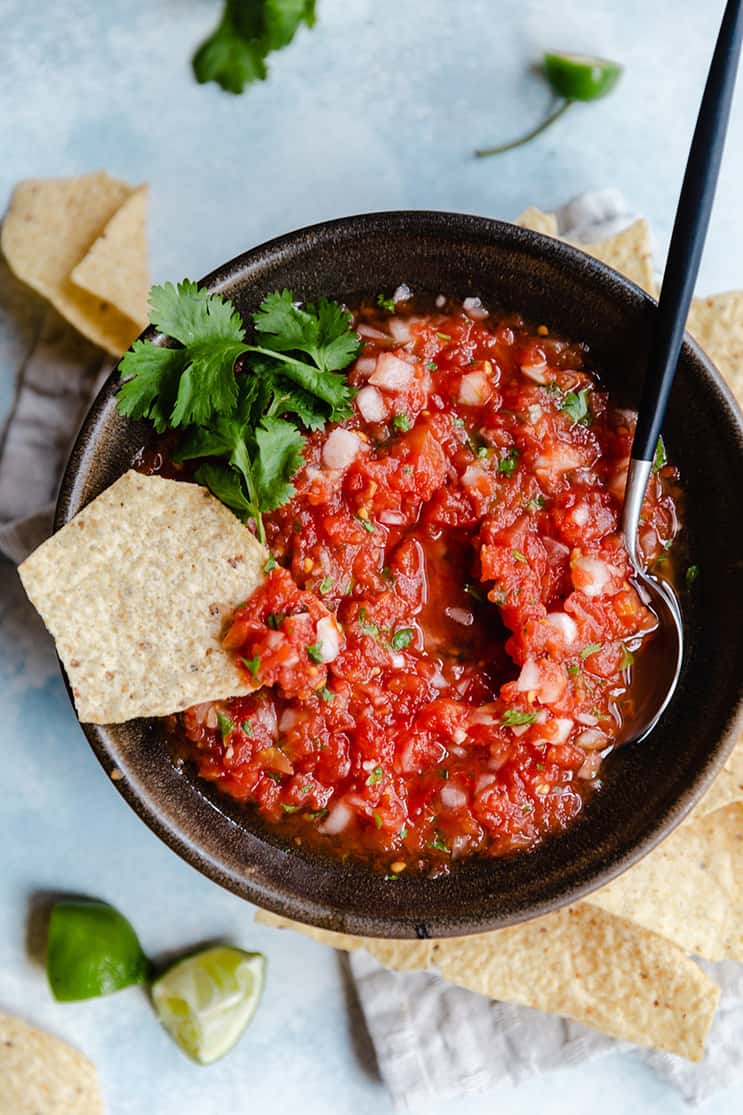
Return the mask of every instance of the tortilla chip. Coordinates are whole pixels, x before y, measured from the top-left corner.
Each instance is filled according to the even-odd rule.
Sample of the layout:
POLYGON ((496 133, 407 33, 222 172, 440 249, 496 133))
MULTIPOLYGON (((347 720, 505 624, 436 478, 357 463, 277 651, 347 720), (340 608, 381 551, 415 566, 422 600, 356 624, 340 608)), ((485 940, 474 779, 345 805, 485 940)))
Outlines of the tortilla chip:
POLYGON ((52 634, 69 679, 81 721, 112 724, 140 717, 164 716, 202 702, 246 694, 254 690, 221 644, 225 626, 235 608, 259 586, 268 554, 244 525, 204 487, 129 471, 40 547, 18 568, 26 592, 52 634))
POLYGON ((70 276, 76 286, 115 307, 140 327, 140 331, 145 328, 148 320, 148 304, 149 280, 147 230, 148 186, 143 186, 133 192, 113 216, 85 256, 72 271, 70 276))
POLYGON ((649 226, 646 220, 639 219, 622 231, 596 243, 574 245, 616 270, 651 294, 654 292, 654 276, 649 226))
POLYGON ((558 226, 556 217, 553 214, 544 212, 534 207, 530 207, 523 211, 514 223, 519 226, 525 228, 553 237, 557 237, 558 233, 558 226))
POLYGON ((511 1002, 579 1021, 618 1039, 675 1053, 692 1061, 701 1060, 720 995, 719 987, 684 953, 665 938, 646 931, 623 918, 580 904, 485 937, 440 942, 433 964, 446 980, 494 999, 511 1002))
POLYGON ((705 298, 694 298, 687 324, 687 328, 727 381, 739 404, 743 407, 743 292, 732 291, 705 298))
POLYGON ((69 179, 31 179, 21 182, 14 191, 0 234, 0 245, 11 268, 19 278, 48 299, 62 315, 84 335, 113 355, 121 355, 141 331, 141 323, 131 319, 108 302, 77 287, 70 278, 70 273, 87 253, 119 209, 133 192, 133 188, 102 171, 69 179))
POLYGON ((720 993, 718 986, 673 943, 626 920, 580 903, 531 922, 487 934, 432 941, 384 941, 322 931, 259 911, 255 919, 263 924, 293 928, 321 942, 348 951, 363 947, 384 965, 395 970, 416 970, 433 966, 446 981, 500 1001, 515 1003, 582 1022, 618 1039, 673 1052, 694 1061, 702 1059, 705 1039, 713 1020, 720 993))
POLYGON ((10 1015, 0 1013, 0 1115, 103 1115, 105 1108, 95 1067, 89 1060, 65 1042, 10 1015))
POLYGON ((691 815, 692 820, 722 809, 729 804, 743 801, 743 739, 739 739, 732 753, 710 788, 695 808, 691 815))
POLYGON ((673 941, 685 950, 710 960, 743 959, 743 806, 734 804, 675 830, 659 847, 611 883, 590 895, 586 902, 632 921, 673 941))

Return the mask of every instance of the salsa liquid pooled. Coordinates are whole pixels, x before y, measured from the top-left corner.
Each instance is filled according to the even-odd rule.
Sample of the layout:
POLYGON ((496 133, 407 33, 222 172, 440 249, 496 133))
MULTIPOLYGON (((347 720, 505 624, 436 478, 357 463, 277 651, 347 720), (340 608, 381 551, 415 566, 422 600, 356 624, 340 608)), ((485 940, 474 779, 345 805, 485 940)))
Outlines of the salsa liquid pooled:
MULTIPOLYGON (((618 525, 636 414, 615 407, 584 365, 587 350, 513 317, 491 317, 475 299, 404 317, 362 305, 355 318, 365 348, 348 373, 356 392, 352 418, 309 437, 293 500, 264 517, 271 557, 265 583, 236 613, 225 641, 262 688, 248 697, 193 707, 168 723, 179 754, 230 797, 250 803, 295 844, 366 859, 393 878, 404 871, 438 872, 470 853, 498 855, 529 849, 572 822, 598 783, 601 762, 614 746, 631 678, 633 657, 657 623, 632 586, 618 525)), ((638 544, 647 563, 664 561, 677 529, 677 472, 661 460, 648 487, 638 544)), ((166 468, 167 453, 149 461, 152 470, 166 468)))

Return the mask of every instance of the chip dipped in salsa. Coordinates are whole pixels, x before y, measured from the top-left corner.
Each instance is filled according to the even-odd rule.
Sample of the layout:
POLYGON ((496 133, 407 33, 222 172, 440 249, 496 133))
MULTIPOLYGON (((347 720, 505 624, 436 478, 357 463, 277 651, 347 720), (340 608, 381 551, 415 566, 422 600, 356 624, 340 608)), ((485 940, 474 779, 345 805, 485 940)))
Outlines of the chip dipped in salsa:
MULTIPOLYGON (((166 722, 178 754, 229 796, 256 807, 261 817, 299 845, 365 859, 389 876, 415 871, 438 872, 471 853, 499 855, 530 849, 574 820, 600 783, 601 763, 616 743, 631 690, 634 657, 657 623, 632 586, 619 521, 636 414, 615 406, 591 370, 586 348, 513 316, 489 314, 476 298, 459 303, 440 297, 434 303, 360 304, 352 321, 364 347, 346 374, 355 391, 350 417, 309 434, 290 500, 263 517, 269 557, 263 583, 235 613, 224 643, 258 689, 251 695, 199 705, 166 722)), ((663 561, 677 531, 678 477, 660 448, 645 500, 638 546, 646 564, 663 561)))

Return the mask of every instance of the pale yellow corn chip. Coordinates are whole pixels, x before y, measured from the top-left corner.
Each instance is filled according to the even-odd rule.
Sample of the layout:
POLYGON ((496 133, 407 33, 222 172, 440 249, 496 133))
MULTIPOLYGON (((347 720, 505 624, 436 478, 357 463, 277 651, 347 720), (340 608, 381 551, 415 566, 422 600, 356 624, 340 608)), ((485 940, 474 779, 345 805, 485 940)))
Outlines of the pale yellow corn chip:
POLYGON ((102 1115, 105 1109, 97 1073, 92 1063, 67 1043, 8 1014, 0 1013, 0 1115, 102 1115))
POLYGON ((733 751, 710 788, 695 808, 691 816, 693 820, 719 810, 730 804, 743 801, 743 740, 739 739, 733 751))
POLYGON ((148 320, 149 271, 148 262, 147 228, 148 187, 143 186, 133 192, 114 214, 82 260, 72 269, 71 278, 76 286, 114 306, 143 330, 148 320))
POLYGON ((719 999, 719 987, 672 942, 633 923, 582 903, 527 923, 488 934, 431 941, 383 941, 318 930, 259 911, 255 918, 264 924, 292 928, 323 943, 348 951, 363 947, 381 963, 395 970, 415 970, 432 967, 451 983, 501 1001, 516 1003, 577 1020, 622 1040, 673 1052, 692 1060, 700 1060, 719 999))
POLYGON ((686 327, 724 377, 736 397, 739 405, 743 407, 743 292, 734 291, 703 298, 694 299, 686 327))
POLYGON ((52 634, 72 688, 79 717, 83 722, 116 723, 139 717, 164 716, 202 702, 246 694, 256 688, 221 645, 224 630, 235 608, 259 586, 268 554, 244 525, 204 487, 129 471, 33 553, 18 569, 27 593, 52 634))
POLYGON ((613 268, 650 293, 654 291, 654 277, 652 257, 652 248, 648 223, 643 219, 639 219, 625 229, 603 240, 588 245, 580 244, 574 245, 613 268))
POLYGON ((519 226, 524 228, 557 238, 558 232, 558 228, 557 221, 554 215, 550 213, 544 212, 534 207, 529 207, 521 213, 514 223, 519 226))
POLYGON ((134 188, 102 171, 69 179, 32 179, 21 182, 15 189, 0 234, 0 245, 8 263, 17 276, 47 298, 67 320, 92 341, 115 356, 124 352, 141 330, 141 321, 134 321, 110 303, 76 286, 70 278, 71 272, 87 253, 119 209, 132 194, 134 188))
POLYGON ((743 805, 734 804, 693 822, 682 825, 646 857, 612 882, 589 896, 587 903, 628 919, 668 938, 685 950, 710 960, 743 959, 743 805))

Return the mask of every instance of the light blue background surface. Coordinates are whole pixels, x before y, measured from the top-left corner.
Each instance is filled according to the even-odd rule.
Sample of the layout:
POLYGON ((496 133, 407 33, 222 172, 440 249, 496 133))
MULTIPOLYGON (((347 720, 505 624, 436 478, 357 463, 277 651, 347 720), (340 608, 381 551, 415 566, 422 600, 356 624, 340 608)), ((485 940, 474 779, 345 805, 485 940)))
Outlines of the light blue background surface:
MULTIPOLYGON (((102 167, 131 181, 148 180, 152 186, 151 231, 153 278, 197 277, 238 252, 285 230, 349 212, 410 207, 447 208, 511 218, 527 205, 556 206, 585 189, 614 185, 652 222, 662 262, 687 148, 722 5, 721 0, 408 0, 319 0, 319 25, 272 61, 270 80, 239 98, 192 82, 188 57, 215 20, 218 0, 0 0, 0 207, 20 177, 76 174, 102 167), (498 160, 474 161, 473 147, 507 138, 539 117, 548 95, 527 65, 545 47, 591 50, 624 60, 628 70, 616 94, 598 106, 576 108, 538 144, 498 160)), ((0 563, 0 770, 0 1006, 16 1010, 80 1044, 99 1066, 112 1115, 336 1111, 385 1115, 391 1103, 376 1073, 342 960, 308 941, 253 927, 250 907, 203 879, 155 839, 119 798, 90 753, 67 701, 48 639, 26 603, 11 566, 0 563), (115 903, 134 920, 147 951, 156 957, 217 936, 269 953, 266 999, 246 1040, 230 1058, 206 1071, 187 1064, 154 1021, 144 996, 135 990, 89 1005, 53 1005, 26 929, 33 896, 59 890, 95 894, 115 903)), ((682 1112, 682 1101, 630 1055, 617 1055, 489 1096, 441 1106, 442 1112, 575 1113, 682 1112)), ((737 104, 700 283, 703 293, 743 285, 743 94, 737 104)), ((10 406, 17 357, 28 339, 13 307, 0 308, 0 408, 10 406)), ((743 1108, 743 1084, 711 1101, 705 1112, 728 1115, 743 1108)))

